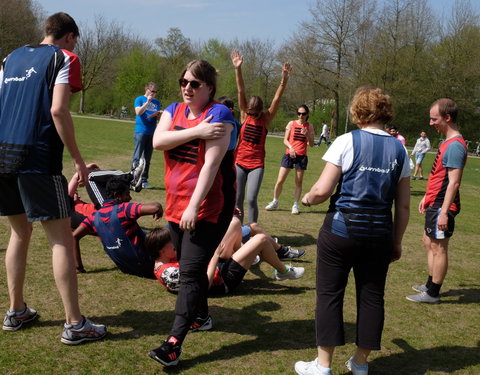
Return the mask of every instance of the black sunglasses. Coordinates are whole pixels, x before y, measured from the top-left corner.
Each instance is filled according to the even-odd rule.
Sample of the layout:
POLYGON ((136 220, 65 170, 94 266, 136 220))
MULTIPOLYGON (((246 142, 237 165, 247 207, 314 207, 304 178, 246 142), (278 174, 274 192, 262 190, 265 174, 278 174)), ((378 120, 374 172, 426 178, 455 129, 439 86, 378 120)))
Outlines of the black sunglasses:
POLYGON ((180 78, 182 79, 179 79, 179 83, 181 87, 185 88, 189 83, 191 87, 191 88, 195 89, 199 88, 202 84, 201 82, 194 80, 192 80, 190 81, 184 78, 180 78))
POLYGON ((306 112, 297 112, 297 115, 300 116, 305 116, 309 114, 306 112))

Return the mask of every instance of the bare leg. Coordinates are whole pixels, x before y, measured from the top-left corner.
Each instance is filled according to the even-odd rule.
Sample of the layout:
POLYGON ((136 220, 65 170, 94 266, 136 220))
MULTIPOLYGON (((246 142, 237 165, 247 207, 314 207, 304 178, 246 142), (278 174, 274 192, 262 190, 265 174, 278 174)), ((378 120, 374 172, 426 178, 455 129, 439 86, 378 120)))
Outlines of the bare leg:
POLYGON ((5 262, 9 295, 10 299, 10 310, 23 310, 25 306, 23 291, 26 269, 26 262, 29 244, 32 231, 32 224, 27 219, 25 214, 8 216, 8 218, 11 228, 11 234, 5 257, 5 262))
POLYGON ((301 197, 302 187, 303 182, 304 170, 298 170, 297 168, 295 176, 295 186, 294 198, 295 202, 299 202, 301 197))
POLYGON ((358 347, 357 347, 356 351, 353 357, 353 361, 358 365, 362 366, 367 364, 367 359, 371 351, 371 350, 358 347))
POLYGON ((279 250, 281 247, 281 245, 276 242, 269 234, 265 232, 261 226, 257 223, 250 223, 249 225, 251 229, 251 231, 252 237, 257 234, 262 234, 266 235, 268 240, 272 245, 275 251, 279 250))
POLYGON ((423 177, 423 169, 421 164, 416 165, 418 166, 418 171, 421 177, 423 177))
POLYGON ((414 172, 413 177, 416 177, 419 171, 419 164, 415 164, 415 168, 414 172))
POLYGON ((73 249, 73 237, 70 228, 70 218, 51 220, 42 222, 43 227, 52 248, 52 259, 54 278, 64 306, 67 324, 77 324, 83 320, 80 310, 78 300, 77 279, 77 275, 75 271, 75 265, 73 249))
POLYGON ((448 267, 448 250, 449 238, 445 239, 430 239, 430 246, 432 257, 432 279, 433 283, 438 284, 442 284, 444 280, 447 273, 448 267))
POLYGON ((280 167, 280 168, 276 184, 275 183, 274 194, 274 199, 278 200, 282 192, 283 186, 284 183, 290 171, 290 169, 284 167, 280 167))
POLYGON ((253 237, 237 251, 231 257, 245 269, 248 270, 252 264, 257 254, 266 262, 280 272, 286 272, 286 267, 279 259, 276 252, 266 236, 262 234, 258 234, 253 237))
POLYGON ((318 346, 317 349, 318 355, 317 359, 317 363, 324 367, 329 368, 331 368, 331 366, 333 355, 335 348, 334 346, 327 347, 325 346, 318 346))

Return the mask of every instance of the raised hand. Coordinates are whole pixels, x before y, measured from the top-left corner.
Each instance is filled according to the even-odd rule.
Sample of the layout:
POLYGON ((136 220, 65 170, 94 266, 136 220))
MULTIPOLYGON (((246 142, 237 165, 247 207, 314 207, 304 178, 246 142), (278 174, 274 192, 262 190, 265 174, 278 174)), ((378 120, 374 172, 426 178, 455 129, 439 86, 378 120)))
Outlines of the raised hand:
POLYGON ((243 56, 241 56, 238 50, 233 50, 233 51, 231 55, 232 64, 233 64, 235 69, 236 69, 240 68, 243 62, 243 56))

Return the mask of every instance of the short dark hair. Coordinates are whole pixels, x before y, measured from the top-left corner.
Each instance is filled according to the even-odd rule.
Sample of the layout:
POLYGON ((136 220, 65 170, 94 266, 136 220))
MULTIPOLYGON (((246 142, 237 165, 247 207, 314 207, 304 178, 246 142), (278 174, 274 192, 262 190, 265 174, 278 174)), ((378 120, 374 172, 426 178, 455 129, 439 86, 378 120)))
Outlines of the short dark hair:
POLYGON ((146 253, 152 257, 155 261, 160 255, 161 250, 163 249, 165 245, 171 241, 171 238, 169 229, 165 227, 159 227, 155 228, 146 235, 144 242, 144 246, 146 253))
POLYGON ((456 103, 456 102, 451 99, 447 98, 441 98, 432 103, 431 108, 438 104, 438 108, 440 116, 444 118, 448 115, 450 116, 453 123, 456 123, 458 114, 458 107, 456 103))
POLYGON ((230 109, 234 109, 234 103, 232 99, 226 96, 223 96, 217 99, 218 102, 224 105, 230 109))
POLYGON ((54 40, 59 40, 64 36, 69 33, 73 33, 76 38, 80 35, 78 27, 75 21, 71 16, 66 13, 62 12, 58 12, 48 17, 45 23, 45 36, 53 36, 54 40))
POLYGON ((129 190, 129 184, 127 181, 127 179, 121 176, 114 176, 107 181, 106 186, 106 195, 107 199, 115 199, 116 196, 124 193, 129 190))

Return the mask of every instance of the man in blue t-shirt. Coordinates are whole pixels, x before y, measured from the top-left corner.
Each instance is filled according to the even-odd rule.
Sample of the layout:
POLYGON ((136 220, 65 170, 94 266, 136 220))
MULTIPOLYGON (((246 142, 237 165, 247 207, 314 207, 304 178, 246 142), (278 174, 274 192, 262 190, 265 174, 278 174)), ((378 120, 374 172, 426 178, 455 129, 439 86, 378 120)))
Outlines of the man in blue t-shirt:
POLYGON ((145 168, 142 177, 142 187, 146 189, 153 188, 148 182, 149 172, 149 168, 153 150, 152 141, 157 122, 162 112, 161 109, 161 104, 159 100, 155 98, 157 92, 157 88, 156 84, 152 82, 148 82, 145 86, 145 94, 136 98, 134 104, 136 116, 136 125, 134 135, 134 153, 132 159, 132 169, 136 167, 142 157, 145 159, 145 168))

